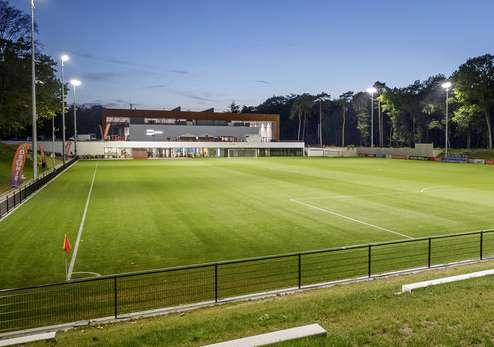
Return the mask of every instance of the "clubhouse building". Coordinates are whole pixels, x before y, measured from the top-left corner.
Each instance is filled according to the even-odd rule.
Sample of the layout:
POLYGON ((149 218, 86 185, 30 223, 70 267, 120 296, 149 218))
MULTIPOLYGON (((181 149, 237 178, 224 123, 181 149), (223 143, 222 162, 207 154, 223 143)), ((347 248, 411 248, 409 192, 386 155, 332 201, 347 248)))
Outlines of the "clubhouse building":
MULTIPOLYGON (((150 159, 186 157, 225 157, 264 156, 301 156, 304 152, 304 142, 280 142, 280 115, 274 114, 215 112, 212 108, 201 112, 193 111, 183 111, 179 108, 168 110, 128 109, 105 108, 102 112, 101 123, 99 127, 100 140, 89 140, 95 136, 79 137, 76 145, 73 141, 66 144, 66 153, 76 153, 83 158, 131 159, 129 158, 150 159)), ((52 143, 48 141, 42 145, 51 153, 52 143)), ((57 142, 54 151, 61 153, 61 143, 57 142)))

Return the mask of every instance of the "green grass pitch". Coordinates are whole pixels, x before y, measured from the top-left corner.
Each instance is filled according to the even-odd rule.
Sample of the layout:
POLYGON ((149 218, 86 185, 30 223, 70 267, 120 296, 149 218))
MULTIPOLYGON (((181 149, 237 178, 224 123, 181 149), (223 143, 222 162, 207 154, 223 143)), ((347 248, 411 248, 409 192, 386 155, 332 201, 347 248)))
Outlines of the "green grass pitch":
POLYGON ((149 161, 80 161, 0 223, 0 288, 14 287, 65 280, 62 242, 64 233, 68 233, 74 248, 94 173, 95 177, 74 268, 74 277, 92 276, 88 273, 108 274, 323 248, 494 228, 492 213, 494 206, 494 166, 469 165, 378 159, 249 158, 245 159, 214 159, 149 161))

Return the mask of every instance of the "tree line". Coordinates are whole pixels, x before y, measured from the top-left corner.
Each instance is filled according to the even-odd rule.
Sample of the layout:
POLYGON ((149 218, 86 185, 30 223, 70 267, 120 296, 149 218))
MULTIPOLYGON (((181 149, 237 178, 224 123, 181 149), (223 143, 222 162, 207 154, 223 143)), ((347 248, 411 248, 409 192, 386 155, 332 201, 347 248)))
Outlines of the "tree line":
MULTIPOLYGON (((281 118, 281 140, 302 140, 311 145, 335 145, 339 146, 358 145, 369 146, 371 127, 373 122, 374 146, 412 146, 416 143, 432 142, 437 147, 444 146, 446 121, 446 92, 440 85, 446 80, 451 81, 453 86, 448 97, 450 126, 449 139, 451 147, 478 148, 482 147, 493 148, 492 115, 494 108, 494 55, 486 54, 466 60, 451 76, 435 75, 423 81, 416 81, 406 87, 391 87, 380 81, 374 82, 374 118, 371 122, 371 95, 364 91, 348 91, 336 97, 324 92, 314 95, 308 93, 273 96, 256 106, 241 106, 231 103, 229 111, 248 113, 278 113, 281 118)), ((0 138, 25 138, 30 135, 31 115, 31 83, 30 16, 12 6, 5 0, 0 0, 0 138)), ((37 75, 37 103, 40 135, 49 137, 51 132, 51 118, 61 114, 62 85, 57 75, 57 64, 55 60, 41 51, 37 41, 36 69, 37 75)), ((82 107, 78 108, 80 114, 78 127, 80 133, 99 133, 98 127, 102 106, 82 107)), ((68 137, 70 135, 72 118, 67 116, 68 137)), ((61 129, 61 116, 55 119, 57 129, 61 129)))
POLYGON ((371 124, 373 124, 375 146, 412 146, 416 143, 432 143, 439 148, 445 145, 446 112, 446 91, 441 85, 446 81, 451 81, 452 87, 448 94, 449 143, 452 147, 471 148, 486 147, 492 149, 492 114, 494 110, 494 55, 487 54, 468 59, 449 77, 439 74, 422 81, 416 81, 406 87, 391 87, 380 81, 373 83, 376 93, 372 95, 363 91, 348 91, 334 98, 324 92, 314 95, 308 93, 273 96, 257 106, 244 106, 240 108, 233 103, 229 109, 247 113, 279 113, 281 118, 281 139, 304 141, 311 145, 333 145, 340 146, 355 145, 370 146, 371 136, 371 124), (371 97, 374 98, 374 119, 371 123, 371 97))

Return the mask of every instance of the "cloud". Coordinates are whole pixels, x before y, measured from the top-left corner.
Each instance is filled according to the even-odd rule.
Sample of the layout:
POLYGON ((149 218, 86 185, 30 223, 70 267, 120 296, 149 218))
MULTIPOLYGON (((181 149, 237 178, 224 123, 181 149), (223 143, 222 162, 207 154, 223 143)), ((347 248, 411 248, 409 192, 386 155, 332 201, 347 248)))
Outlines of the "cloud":
POLYGON ((255 80, 256 83, 262 84, 266 85, 271 83, 270 82, 265 80, 255 80))
POLYGON ((189 71, 185 70, 170 70, 168 71, 173 73, 182 75, 189 74, 189 71))
POLYGON ((130 66, 146 68, 155 68, 153 67, 148 65, 136 63, 131 61, 124 60, 112 58, 99 57, 92 54, 80 52, 72 51, 67 51, 67 52, 75 56, 76 56, 87 59, 99 61, 114 64, 130 66))
POLYGON ((157 84, 153 85, 146 86, 143 88, 150 89, 158 89, 165 88, 169 87, 169 84, 157 84))
POLYGON ((184 97, 187 98, 194 100, 206 102, 226 102, 231 101, 229 97, 227 99, 215 97, 208 92, 196 93, 198 92, 188 91, 170 90, 170 92, 184 97))
MULTIPOLYGON (((96 56, 92 54, 88 53, 72 51, 66 51, 72 55, 87 59, 92 60, 125 66, 136 67, 144 69, 153 70, 147 72, 158 75, 164 73, 159 72, 159 67, 145 64, 137 63, 131 61, 119 59, 103 57, 96 56)), ((181 69, 171 69, 166 72, 181 75, 185 75, 191 73, 187 70, 181 69)))

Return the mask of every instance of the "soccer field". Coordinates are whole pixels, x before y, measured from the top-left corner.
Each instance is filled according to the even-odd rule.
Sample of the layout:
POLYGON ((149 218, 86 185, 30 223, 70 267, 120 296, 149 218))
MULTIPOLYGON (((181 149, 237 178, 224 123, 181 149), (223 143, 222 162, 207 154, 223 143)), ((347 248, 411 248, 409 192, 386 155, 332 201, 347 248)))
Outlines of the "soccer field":
POLYGON ((214 261, 382 241, 393 240, 494 228, 492 213, 494 206, 494 167, 486 166, 378 159, 249 158, 245 159, 208 159, 151 161, 80 161, 0 223, 0 288, 65 280, 64 254, 61 247, 64 233, 68 234, 74 251, 72 259, 67 259, 73 266, 72 278, 76 278, 214 261))

